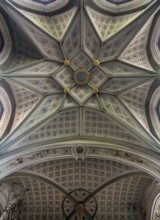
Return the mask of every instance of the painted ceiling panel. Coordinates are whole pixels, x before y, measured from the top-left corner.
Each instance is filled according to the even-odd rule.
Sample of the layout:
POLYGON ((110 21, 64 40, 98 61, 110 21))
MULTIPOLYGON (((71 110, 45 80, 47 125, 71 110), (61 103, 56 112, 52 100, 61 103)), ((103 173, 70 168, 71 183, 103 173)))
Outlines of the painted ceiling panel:
POLYGON ((100 101, 97 97, 97 95, 92 96, 89 100, 88 98, 88 101, 85 102, 85 106, 96 109, 98 109, 98 110, 102 109, 102 107, 100 101))
POLYGON ((13 92, 16 104, 16 112, 14 120, 12 127, 12 131, 23 121, 35 106, 40 101, 41 95, 20 85, 10 82, 9 83, 9 84, 13 92))
MULTIPOLYGON (((147 172, 157 180, 160 180, 159 167, 159 158, 160 146, 157 126, 159 129, 159 69, 153 65, 155 60, 151 50, 154 40, 158 49, 159 39, 158 21, 160 5, 159 0, 134 1, 98 0, 55 1, 47 0, 5 0, 0 2, 0 7, 9 19, 4 22, 4 16, 0 15, 1 56, 7 44, 9 48, 7 55, 0 69, 0 86, 2 81, 9 84, 5 94, 0 90, 0 126, 4 126, 3 119, 5 114, 13 114, 5 122, 2 137, 0 144, 0 179, 15 171, 10 178, 22 185, 26 190, 22 208, 22 219, 31 220, 81 220, 96 219, 124 220, 133 219, 140 220, 143 214, 140 204, 144 189, 150 178, 147 172), (6 104, 5 95, 10 102, 6 104), (4 131, 10 127, 12 132, 4 131), (11 38, 8 44, 4 40, 11 38)), ((1 206, 1 193, 0 195, 0 208, 1 206)))
POLYGON ((6 150, 8 151, 21 148, 21 147, 26 145, 35 144, 42 141, 46 142, 47 141, 59 138, 63 138, 73 136, 78 136, 80 132, 79 123, 79 109, 74 109, 70 110, 66 110, 61 113, 59 113, 45 120, 47 121, 43 123, 41 121, 41 125, 38 125, 38 128, 34 129, 34 127, 30 130, 34 130, 32 132, 29 130, 30 133, 28 134, 15 144, 14 144, 6 150))
POLYGON ((100 40, 95 29, 94 29, 90 23, 89 18, 84 14, 83 13, 82 22, 82 32, 84 35, 82 38, 82 45, 84 48, 84 49, 92 59, 96 59, 98 56, 98 55, 100 48, 100 40))
POLYGON ((81 37, 79 33, 79 31, 81 28, 81 19, 80 12, 77 12, 76 16, 73 21, 70 27, 70 31, 67 31, 67 32, 64 39, 62 40, 62 44, 64 52, 66 59, 71 59, 75 54, 81 47, 81 37))
POLYGON ((45 34, 39 30, 34 27, 29 25, 30 24, 25 24, 25 27, 28 33, 32 39, 35 44, 39 47, 43 54, 43 55, 56 61, 63 60, 63 56, 59 45, 53 39, 47 38, 45 34))
POLYGON ((41 30, 23 17, 24 16, 20 14, 11 8, 9 8, 9 13, 16 19, 18 24, 21 28, 23 31, 20 32, 26 32, 27 36, 31 39, 34 45, 36 45, 36 46, 43 55, 45 57, 50 58, 50 60, 59 60, 63 61, 63 55, 59 44, 52 38, 48 36, 41 30))
POLYGON ((122 101, 123 98, 124 103, 125 103, 132 113, 141 123, 147 130, 149 130, 148 123, 146 119, 146 114, 145 105, 148 93, 149 90, 153 82, 154 81, 150 81, 150 82, 145 83, 132 89, 128 90, 124 92, 120 95, 122 101))
POLYGON ((120 16, 114 17, 109 16, 105 14, 100 13, 96 11, 91 8, 87 7, 87 12, 93 24, 94 25, 97 32, 102 41, 104 41, 106 40, 118 32, 126 26, 131 22, 137 17, 141 14, 142 11, 141 11, 127 15, 120 16))
POLYGON ((148 181, 148 179, 147 178, 139 177, 134 177, 130 178, 126 178, 121 181, 118 181, 111 186, 110 186, 96 195, 96 198, 98 203, 101 207, 101 212, 96 214, 95 219, 94 217, 95 220, 104 219, 124 219, 129 220, 130 218, 140 220, 141 216, 139 212, 139 203, 141 202, 141 198, 143 190, 143 189, 146 185, 148 181), (108 200, 106 201, 105 197, 106 198, 107 196, 108 200), (127 189, 126 191, 126 187, 127 185, 127 189))
POLYGON ((80 188, 82 184, 83 186, 84 184, 84 189, 87 190, 92 191, 103 183, 107 181, 115 176, 119 174, 125 173, 127 171, 131 171, 136 170, 135 168, 124 164, 112 161, 107 161, 100 159, 91 159, 93 158, 82 161, 84 160, 65 159, 57 161, 49 161, 44 163, 40 163, 23 169, 24 173, 26 171, 31 171, 32 173, 39 174, 45 176, 58 184, 63 187, 68 191, 70 191, 74 190, 74 183, 76 186, 76 188, 80 188), (89 174, 90 178, 87 178, 89 174), (93 170, 90 168, 93 167, 93 170))
POLYGON ((68 88, 75 84, 74 80, 73 79, 73 70, 70 68, 66 66, 63 67, 58 71, 54 74, 53 73, 53 77, 62 87, 66 88, 64 87, 68 87, 68 88))
POLYGON ((44 99, 37 109, 32 113, 28 119, 21 128, 24 131, 29 129, 30 128, 31 128, 45 119, 56 112, 60 107, 61 101, 61 94, 54 94, 56 95, 51 95, 45 98, 44 99))
POLYGON ((8 141, 10 142, 16 138, 17 138, 25 132, 37 125, 40 124, 49 117, 50 117, 55 114, 56 111, 60 109, 61 101, 62 103, 61 98, 63 94, 54 94, 56 95, 51 95, 43 99, 43 100, 35 110, 29 116, 25 121, 10 137, 8 141))
POLYGON ((66 109, 71 108, 77 106, 78 108, 79 105, 70 95, 66 94, 61 107, 62 109, 66 109))
MULTIPOLYGON (((12 77, 17 76, 21 77, 22 80, 24 76, 31 77, 30 79, 32 79, 34 77, 38 78, 36 77, 38 76, 40 77, 45 76, 45 77, 50 75, 59 68, 60 68, 60 64, 55 62, 49 61, 43 61, 39 63, 34 65, 31 65, 25 68, 21 69, 20 70, 11 72, 10 75, 12 77)), ((24 81, 23 83, 25 83, 24 81)))
POLYGON ((107 94, 103 94, 102 96, 101 94, 101 100, 104 107, 106 111, 125 121, 127 123, 131 124, 135 126, 135 122, 131 119, 131 117, 127 112, 123 106, 115 96, 112 96, 107 94))
MULTIPOLYGON (((112 62, 107 62, 102 64, 102 66, 106 73, 109 72, 110 75, 112 76, 112 75, 116 77, 115 79, 120 77, 128 77, 129 80, 130 78, 131 77, 138 77, 137 79, 141 80, 141 77, 152 77, 153 74, 154 72, 147 71, 142 68, 139 68, 132 65, 117 61, 110 61, 112 62), (150 75, 151 73, 152 75, 150 75)), ((123 78, 122 79, 123 81, 123 78)))
POLYGON ((14 48, 12 51, 12 56, 10 59, 9 63, 6 68, 5 66, 4 69, 6 71, 19 68, 27 64, 30 64, 43 58, 39 51, 30 40, 27 36, 13 20, 12 21, 11 19, 10 24, 13 29, 12 28, 14 43, 14 48))
POLYGON ((152 22, 153 18, 151 17, 140 31, 135 37, 125 50, 124 50, 120 56, 120 60, 127 62, 132 64, 146 69, 153 70, 148 59, 147 51, 146 49, 147 45, 148 37, 152 22))
POLYGON ((34 90, 36 89, 39 92, 45 94, 43 93, 48 94, 55 93, 63 90, 62 89, 51 77, 46 78, 48 77, 38 77, 40 78, 34 77, 22 77, 24 78, 20 77, 19 78, 17 77, 13 77, 15 78, 11 78, 19 82, 24 85, 29 87, 34 90))
MULTIPOLYGON (((128 178, 126 173, 131 172, 135 172, 136 168, 124 164, 112 161, 99 159, 93 159, 91 158, 84 161, 83 160, 67 159, 56 161, 50 161, 33 165, 12 176, 6 181, 18 186, 18 185, 24 188, 25 192, 25 196, 24 196, 21 210, 23 218, 27 220, 30 219, 34 220, 35 218, 39 219, 43 218, 48 219, 52 219, 56 218, 65 219, 69 213, 73 212, 69 219, 74 219, 78 214, 75 207, 76 204, 81 201, 81 204, 85 204, 85 209, 89 208, 89 213, 91 216, 94 208, 93 203, 94 199, 96 208, 94 219, 106 218, 113 219, 116 217, 119 219, 125 217, 125 219, 134 218, 140 219, 139 205, 143 190, 149 179, 147 176, 138 176, 134 175, 128 178), (121 177, 123 175, 125 176, 119 180, 114 180, 117 176, 121 177), (113 179, 113 184, 109 184, 110 179, 113 179), (101 188, 102 183, 107 183, 101 188), (88 196, 91 198, 87 201, 88 196), (83 184, 83 189, 80 188, 83 184), (108 199, 106 202, 106 196, 108 199), (89 200, 91 204, 88 204, 89 200)), ((83 214, 80 212, 79 216, 84 215, 84 220, 87 220, 85 211, 83 210, 83 214)))
MULTIPOLYGON (((124 38, 129 36, 128 31, 134 30, 128 40, 132 40, 132 35, 138 32, 130 45, 134 43, 138 37, 139 46, 146 52, 144 45, 144 38, 147 39, 149 29, 152 22, 152 16, 143 27, 143 23, 148 15, 153 14, 156 6, 152 7, 140 17, 137 17, 142 11, 132 14, 124 15, 123 19, 118 16, 112 18, 117 22, 123 22, 128 17, 127 23, 121 26, 120 32, 114 36, 112 43, 107 41, 104 45, 101 40, 97 38, 96 27, 90 23, 87 13, 89 12, 90 20, 92 12, 99 13, 96 8, 91 8, 88 6, 83 10, 83 4, 73 4, 68 11, 58 13, 51 17, 44 15, 45 19, 50 19, 53 17, 54 22, 51 22, 51 28, 57 28, 54 20, 61 21, 61 17, 67 13, 71 13, 68 18, 68 22, 64 28, 65 35, 63 32, 64 38, 60 44, 50 37, 43 31, 38 28, 31 22, 26 19, 14 9, 11 7, 8 9, 15 20, 10 22, 18 23, 16 27, 21 38, 19 39, 28 39, 28 42, 33 41, 37 48, 43 55, 44 60, 34 65, 30 64, 20 70, 12 72, 7 77, 7 81, 12 76, 12 80, 16 80, 20 85, 44 95, 43 100, 37 109, 31 113, 31 117, 38 117, 42 110, 44 113, 40 120, 37 120, 37 126, 51 115, 66 108, 85 106, 102 111, 103 107, 108 114, 112 113, 118 120, 128 123, 130 118, 128 117, 124 108, 122 111, 122 105, 115 104, 115 94, 132 90, 132 88, 137 87, 145 81, 152 78, 151 73, 155 76, 156 72, 147 71, 145 66, 141 66, 141 69, 135 65, 135 66, 116 61, 113 57, 114 52, 108 56, 112 62, 105 62, 106 57, 104 52, 108 53, 107 45, 111 44, 122 34, 124 38), (140 26, 138 19, 142 19, 142 29, 139 30, 140 26), (52 111, 48 110, 50 104, 53 108, 52 111), (99 54, 102 59, 103 63, 98 58, 99 54), (51 100, 49 106, 46 100, 51 100), (135 18, 137 20, 128 24, 135 18), (121 105, 121 110, 117 107, 121 105), (121 21, 115 20, 119 18, 121 21), (73 44, 69 43, 73 40, 73 44), (76 43, 74 45, 74 38, 76 43), (109 107, 107 104, 109 100, 109 107), (72 49, 70 46, 67 45, 72 45, 72 49), (106 96, 108 101, 106 102, 106 96), (65 53, 63 57, 63 52, 65 53)), ((22 127, 28 131, 31 118, 27 118, 26 122, 22 127)), ((141 126, 146 128, 148 120, 143 113, 144 124, 141 126)), ((145 108, 145 97, 143 94, 141 108, 145 108)), ((125 104, 123 108, 129 104, 121 94, 122 100, 125 104)), ((103 12, 102 20, 107 18, 108 14, 103 12)), ((144 139, 150 140, 150 130, 148 129, 149 134, 148 139, 144 133, 144 139)), ((127 45, 121 46, 117 45, 118 51, 127 45)), ((24 12, 29 13, 35 16, 43 16, 30 12, 24 12)), ((129 108, 133 116, 137 113, 129 108)), ((149 63, 147 55, 144 62, 149 63)), ((7 143, 13 140, 11 136, 7 141, 7 143)), ((31 63, 34 59, 32 53, 31 58, 31 63)), ((49 27, 42 26, 45 30, 49 27)), ((18 130, 16 137, 20 134, 18 130)), ((20 59, 23 59, 23 52, 20 59)), ((16 69, 18 64, 15 63, 16 69)), ((142 121, 138 120, 141 125, 142 121)), ((124 51, 128 50, 128 46, 124 51)), ((129 101, 134 103, 134 100, 129 101)), ((135 115, 135 118, 140 117, 135 115)), ((130 131, 129 126, 127 131, 130 131)), ((148 90, 144 92, 147 94, 148 90)))
POLYGON ((74 7, 73 8, 68 11, 67 11, 64 13, 53 16, 44 16, 27 12, 23 10, 18 10, 31 21, 37 26, 54 38, 59 41, 62 40, 63 37, 70 24, 72 21, 75 14, 77 10, 76 9, 78 8, 74 7))

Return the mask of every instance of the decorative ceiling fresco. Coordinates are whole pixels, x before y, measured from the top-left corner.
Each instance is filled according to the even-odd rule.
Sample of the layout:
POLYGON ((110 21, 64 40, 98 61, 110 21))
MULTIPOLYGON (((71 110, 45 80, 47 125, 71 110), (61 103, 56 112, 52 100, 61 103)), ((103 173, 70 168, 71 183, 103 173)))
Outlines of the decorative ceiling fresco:
POLYGON ((0 176, 1 180, 0 191, 0 212, 3 220, 8 215, 10 219, 18 220, 20 215, 22 219, 31 220, 51 220, 56 219, 63 220, 86 220, 90 219, 101 220, 136 220, 146 219, 158 220, 158 205, 151 211, 152 204, 145 202, 146 188, 160 181, 160 38, 160 4, 159 0, 55 0, 5 0, 0 2, 0 176), (15 212, 15 208, 21 209, 21 213, 15 212))

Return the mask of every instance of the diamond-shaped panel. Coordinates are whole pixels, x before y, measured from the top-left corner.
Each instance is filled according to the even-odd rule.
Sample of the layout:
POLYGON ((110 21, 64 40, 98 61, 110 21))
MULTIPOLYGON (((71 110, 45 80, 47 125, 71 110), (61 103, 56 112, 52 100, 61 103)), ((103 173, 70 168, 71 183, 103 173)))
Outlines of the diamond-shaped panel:
POLYGON ((73 70, 72 72, 71 68, 67 67, 63 67, 59 72, 58 70, 58 73, 54 75, 55 80, 64 87, 69 87, 74 84, 73 77, 73 70))
POLYGON ((96 67, 94 68, 90 71, 91 73, 91 81, 90 79, 89 84, 93 87, 99 87, 106 81, 108 77, 107 76, 100 68, 96 67))
POLYGON ((71 65, 75 70, 79 68, 83 68, 90 69, 92 67, 93 63, 91 59, 86 55, 88 54, 86 54, 82 51, 80 52, 72 59, 71 64, 71 65))
POLYGON ((80 13, 78 13, 75 18, 73 23, 70 28, 70 31, 66 33, 66 35, 62 43, 64 52, 65 53, 67 58, 72 58, 76 51, 77 51, 77 53, 80 48, 81 40, 80 36, 79 31, 81 27, 80 26, 81 22, 80 21, 80 13))
POLYGON ((89 86, 85 86, 81 87, 76 85, 70 90, 70 95, 77 101, 81 104, 82 104, 92 95, 92 91, 90 87, 89 86))

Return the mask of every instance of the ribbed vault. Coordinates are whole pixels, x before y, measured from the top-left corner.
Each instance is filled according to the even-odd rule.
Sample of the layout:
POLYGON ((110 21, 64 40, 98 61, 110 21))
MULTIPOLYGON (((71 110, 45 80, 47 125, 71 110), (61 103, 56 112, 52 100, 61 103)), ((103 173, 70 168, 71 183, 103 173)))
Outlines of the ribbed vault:
POLYGON ((25 191, 22 206, 22 215, 23 219, 77 219, 77 216, 81 216, 84 219, 91 219, 93 214, 95 219, 141 219, 141 213, 140 213, 143 190, 151 178, 151 176, 139 171, 133 167, 112 161, 99 159, 88 159, 84 160, 66 159, 55 161, 50 161, 35 165, 22 170, 19 172, 13 174, 4 181, 11 181, 24 187, 25 191), (77 211, 75 207, 80 203, 85 205, 85 210, 81 211, 77 211))
MULTIPOLYGON (((6 193, 9 204, 15 205, 14 199, 20 195, 13 191, 19 184, 24 198, 16 205, 22 209, 22 219, 51 219, 98 219, 141 220, 150 217, 146 210, 148 206, 153 206, 144 201, 148 185, 152 185, 151 180, 160 182, 159 156, 160 150, 160 31, 160 5, 159 0, 65 0, 5 0, 0 2, 0 178, 2 182, 11 185, 11 191, 17 195, 8 197, 10 190, 6 193)), ((0 202, 3 207, 4 202, 0 202)))

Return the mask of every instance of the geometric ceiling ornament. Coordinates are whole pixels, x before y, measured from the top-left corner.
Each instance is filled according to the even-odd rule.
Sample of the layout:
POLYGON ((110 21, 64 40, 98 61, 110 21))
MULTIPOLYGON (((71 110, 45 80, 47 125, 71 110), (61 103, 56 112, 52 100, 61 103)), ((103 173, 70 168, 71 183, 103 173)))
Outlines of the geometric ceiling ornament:
POLYGON ((90 195, 90 192, 83 189, 77 189, 69 193, 69 196, 66 196, 63 201, 62 206, 63 212, 66 218, 73 219, 82 220, 80 219, 86 220, 90 217, 93 218, 97 211, 97 202, 94 196, 92 196, 86 203, 85 198, 90 195), (72 198, 76 199, 75 200, 74 202, 72 198), (72 196, 70 199, 70 195, 72 196))
MULTIPOLYGON (((102 183, 107 182, 111 179, 114 179, 118 175, 122 175, 129 171, 133 172, 137 170, 135 167, 131 166, 126 163, 121 163, 116 161, 97 158, 85 158, 85 160, 76 160, 73 158, 67 158, 63 159, 55 160, 50 160, 43 162, 38 162, 40 163, 30 165, 20 170, 25 174, 25 173, 31 172, 36 175, 46 177, 52 181, 56 183, 68 192, 70 192, 83 186, 83 189, 92 192, 94 191, 102 185, 102 183), (63 166, 63 172, 61 171, 63 166)), ((76 194, 75 197, 71 197, 76 199, 76 194)), ((61 220, 60 218, 56 220, 61 220)), ((102 219, 97 219, 100 220, 102 219)))
MULTIPOLYGON (((49 58, 53 61, 53 60, 62 62, 64 59, 60 46, 53 38, 51 38, 48 36, 41 30, 26 19, 24 18, 25 17, 11 8, 8 8, 9 12, 13 17, 16 21, 16 22, 22 30, 26 32, 26 34, 28 37, 38 49, 41 53, 42 54, 41 57, 42 58, 44 57, 49 58), (43 57, 42 56, 43 54, 43 57)), ((22 41, 23 43, 23 40, 22 41)), ((34 49, 34 46, 33 47, 34 49)))
POLYGON ((93 62, 89 56, 82 50, 77 54, 75 55, 71 61, 70 66, 71 64, 71 66, 75 71, 79 69, 84 68, 88 70, 93 66, 93 62))
MULTIPOLYGON (((156 13, 160 7, 159 0, 42 0, 0 0, 0 8, 7 24, 4 24, 12 38, 7 58, 0 67, 0 135, 0 163, 0 192, 0 210, 2 214, 1 207, 2 184, 5 176, 14 182, 20 183, 26 190, 21 209, 20 218, 24 220, 86 220, 90 219, 101 220, 131 220, 150 219, 140 215, 145 213, 141 206, 144 198, 145 187, 149 182, 150 176, 145 173, 150 173, 156 181, 160 179, 159 155, 160 149, 160 112, 159 69, 154 66, 154 58, 150 50, 154 41, 160 47, 159 31, 158 27, 159 17, 156 13)), ((4 50, 8 39, 2 30, 3 26, 0 20, 0 55, 4 50)), ((19 214, 17 208, 14 214, 19 214)))
POLYGON ((139 10, 138 9, 144 8, 150 3, 154 1, 152 0, 148 0, 144 1, 138 0, 93 0, 93 1, 96 5, 97 6, 104 10, 115 13, 126 12, 126 13, 132 10, 135 11, 139 10))
POLYGON ((52 185, 52 183, 50 180, 50 185, 46 180, 45 182, 45 178, 41 179, 39 178, 35 175, 31 176, 26 174, 18 174, 6 180, 6 182, 8 182, 12 184, 13 185, 18 185, 23 188, 25 192, 22 198, 23 207, 22 205, 21 208, 21 216, 23 220, 40 220, 42 216, 44 220, 54 219, 61 220, 63 219, 63 214, 61 206, 64 196, 65 196, 63 192, 62 192, 52 185))
MULTIPOLYGON (((49 116, 54 114, 60 107, 62 101, 61 97, 63 96, 63 92, 62 94, 58 94, 50 95, 45 98, 44 99, 39 105, 30 115, 28 118, 21 127, 20 130, 22 129, 24 131, 29 129, 30 128, 31 128, 37 124, 38 124, 45 119, 49 117, 49 116)), ((19 134, 19 131, 18 132, 19 134)))
POLYGON ((65 98, 63 103, 62 104, 61 109, 66 109, 70 108, 75 107, 77 106, 78 108, 79 104, 79 103, 76 102, 69 94, 65 94, 65 98))
POLYGON ((99 36, 103 43, 103 41, 105 41, 112 36, 118 32, 139 16, 142 12, 143 11, 139 11, 131 14, 118 16, 116 17, 112 17, 108 15, 100 13, 92 9, 87 6, 87 8, 86 6, 87 12, 99 36))
MULTIPOLYGON (((146 77, 127 77, 123 76, 125 77, 113 77, 111 78, 104 84, 103 85, 100 90, 100 92, 107 92, 116 94, 119 93, 123 92, 123 90, 128 90, 128 89, 133 87, 135 84, 135 87, 137 83, 142 83, 148 78, 146 77)), ((119 71, 119 76, 120 76, 120 72, 119 71)), ((148 76, 149 80, 151 77, 149 78, 148 76)))
POLYGON ((153 15, 146 23, 138 33, 127 47, 122 53, 119 58, 119 59, 123 61, 134 65, 145 69, 153 70, 149 61, 148 58, 147 50, 146 50, 149 34, 151 26, 153 19, 153 15))
POLYGON ((100 68, 99 67, 95 67, 90 70, 91 76, 91 78, 89 82, 87 83, 93 88, 99 88, 106 82, 108 78, 106 73, 100 68))
POLYGON ((42 123, 53 115, 57 113, 57 112, 60 108, 63 94, 53 94, 55 95, 50 95, 43 99, 39 105, 34 109, 32 109, 29 115, 23 123, 15 130, 13 134, 12 133, 5 144, 9 143, 16 138, 21 135, 25 132, 30 131, 33 127, 37 126, 42 123))
MULTIPOLYGON (((43 161, 36 164, 33 164, 21 169, 21 172, 26 173, 31 172, 36 175, 46 177, 56 183, 68 192, 70 192, 83 186, 83 189, 92 192, 94 191, 102 185, 102 183, 108 182, 110 179, 114 179, 117 175, 122 175, 129 171, 133 172, 137 170, 135 167, 131 166, 126 163, 121 163, 117 161, 101 159, 99 158, 85 158, 85 160, 76 160, 73 158, 66 158, 64 159, 43 161), (63 166, 63 172, 61 171, 63 166)), ((61 220, 60 218, 56 220, 61 220)), ((97 219, 100 220, 102 219, 97 219)))
POLYGON ((52 75, 55 81, 56 80, 63 88, 67 88, 65 87, 69 88, 73 85, 75 84, 73 77, 73 71, 70 67, 66 66, 63 67, 56 72, 56 73, 52 75))
POLYGON ((136 124, 133 119, 132 119, 130 115, 119 101, 115 96, 113 96, 106 94, 102 94, 100 95, 101 101, 103 104, 103 106, 106 112, 114 116, 115 116, 115 118, 119 119, 125 122, 126 123, 130 124, 131 126, 135 126, 136 124))
POLYGON ((136 32, 138 27, 138 23, 137 22, 133 22, 135 23, 131 24, 128 26, 123 30, 112 37, 105 42, 100 52, 99 57, 98 57, 101 62, 110 61, 111 61, 117 58, 123 49, 126 47, 127 43, 129 43, 136 32))
POLYGON ((93 93, 91 88, 87 85, 83 86, 78 86, 77 85, 73 86, 70 90, 70 95, 81 105, 82 103, 83 105, 85 101, 91 97, 93 93))
POLYGON ((14 45, 15 47, 13 51, 11 52, 13 53, 9 62, 8 67, 7 65, 7 70, 12 69, 16 69, 22 67, 22 66, 39 60, 42 59, 42 56, 39 51, 34 45, 28 38, 24 32, 18 25, 16 22, 10 19, 10 26, 11 24, 14 40, 14 45))
POLYGON ((82 44, 85 51, 91 58, 95 60, 96 59, 97 59, 100 48, 100 40, 97 34, 95 29, 92 26, 89 19, 88 18, 84 13, 82 19, 83 24, 82 29, 83 33, 82 44))
POLYGON ((133 175, 135 176, 123 178, 124 179, 120 180, 116 181, 112 184, 98 192, 95 196, 97 199, 98 206, 98 210, 95 216, 95 220, 104 219, 114 220, 119 219, 124 220, 135 219, 139 220, 142 219, 141 216, 140 208, 141 204, 141 199, 143 195, 143 190, 146 186, 149 180, 149 178, 141 176, 139 176, 133 175))
POLYGON ((32 12, 32 10, 37 12, 48 13, 56 11, 66 6, 70 0, 64 0, 66 1, 62 0, 9 0, 11 3, 18 7, 31 10, 32 12))
POLYGON ((81 47, 81 35, 80 37, 79 31, 81 28, 81 19, 80 12, 77 11, 76 15, 73 20, 71 25, 70 26, 70 31, 67 32, 62 40, 62 43, 63 49, 66 59, 71 59, 81 47))
POLYGON ((136 119, 140 122, 143 127, 149 131, 150 131, 148 126, 148 122, 147 122, 145 106, 147 97, 148 95, 149 90, 153 82, 153 80, 150 81, 143 84, 133 88, 121 93, 119 96, 119 97, 121 100, 127 107, 131 112, 136 119))
MULTIPOLYGON (((19 79, 18 78, 16 79, 21 81, 22 81, 23 78, 21 77, 29 77, 27 78, 32 77, 30 78, 35 77, 46 77, 50 75, 59 68, 60 68, 60 64, 56 62, 48 61, 42 61, 37 64, 31 65, 27 67, 14 72, 10 73, 11 76, 15 77, 19 77, 19 79)), ((25 82, 23 80, 23 83, 27 83, 25 82)))
POLYGON ((26 22, 23 24, 27 32, 32 40, 37 46, 41 52, 44 56, 45 57, 50 58, 52 60, 56 61, 60 61, 64 60, 64 58, 61 51, 59 44, 53 39, 46 36, 42 31, 30 24, 26 22))
POLYGON ((119 145, 121 140, 124 144, 126 142, 145 147, 151 149, 150 145, 146 143, 139 137, 133 133, 127 128, 125 128, 122 124, 111 118, 111 117, 104 113, 99 113, 101 112, 88 108, 83 108, 83 113, 81 121, 82 125, 82 131, 81 135, 90 137, 103 138, 108 142, 119 141, 119 145))
MULTIPOLYGON (((53 78, 49 77, 42 77, 44 76, 40 77, 39 75, 38 79, 35 75, 35 77, 27 77, 23 76, 25 77, 15 77, 11 78, 14 79, 14 80, 19 82, 23 85, 29 87, 33 90, 36 90, 38 92, 47 94, 54 93, 61 91, 63 91, 63 89, 56 83, 58 82, 55 82, 53 78)), ((23 72, 22 73, 23 75, 23 72)))
POLYGON ((99 101, 99 97, 98 99, 96 94, 92 96, 91 95, 91 99, 90 97, 85 103, 85 106, 88 107, 96 109, 100 109, 98 110, 102 109, 102 107, 99 101))
MULTIPOLYGON (((113 96, 106 94, 101 94, 100 96, 102 105, 106 113, 107 114, 111 116, 116 121, 122 124, 135 134, 137 134, 140 138, 143 137, 148 140, 150 141, 150 139, 146 133, 141 125, 135 121, 134 114, 131 110, 131 115, 129 110, 128 112, 126 108, 120 100, 118 100, 118 97, 113 96)), ((147 123, 146 120, 145 122, 147 123)), ((145 110, 145 107, 144 108, 145 110)), ((146 114, 145 115, 146 117, 146 114)))
POLYGON ((9 143, 11 144, 11 146, 7 146, 5 152, 9 152, 9 151, 21 148, 24 146, 28 147, 31 146, 45 142, 52 141, 60 138, 60 139, 68 137, 72 137, 79 136, 80 131, 79 122, 79 108, 71 108, 73 109, 63 111, 54 115, 46 120, 46 121, 42 123, 38 126, 36 127, 32 127, 32 131, 31 129, 28 134, 27 134, 15 143, 13 144, 9 143))
POLYGON ((159 70, 160 68, 160 31, 159 27, 160 21, 160 11, 158 11, 154 18, 153 22, 152 26, 153 24, 152 33, 151 31, 150 36, 148 40, 149 42, 148 41, 149 47, 149 49, 151 53, 151 63, 154 69, 159 70))
POLYGON ((74 7, 72 8, 66 12, 64 12, 61 14, 56 15, 52 16, 45 16, 32 13, 24 11, 25 10, 19 10, 24 16, 32 22, 38 27, 48 34, 52 37, 56 39, 57 41, 61 41, 72 20, 76 13, 77 9, 77 7, 74 7))
POLYGON ((106 73, 109 73, 109 75, 113 76, 110 80, 118 78, 118 80, 121 76, 123 81, 123 77, 129 80, 131 79, 132 81, 132 77, 134 77, 140 80, 141 80, 141 77, 152 77, 152 76, 149 71, 148 73, 146 70, 137 68, 126 63, 125 63, 118 61, 112 61, 108 62, 101 64, 101 66, 106 73))
POLYGON ((9 82, 9 84, 12 90, 14 97, 16 106, 15 111, 15 115, 12 127, 12 131, 22 122, 35 106, 39 101, 41 97, 41 95, 35 92, 17 84, 12 82, 9 82))
POLYGON ((11 38, 9 30, 7 26, 7 24, 1 12, 0 13, 0 65, 1 65, 6 62, 9 57, 11 52, 12 44, 11 38))

